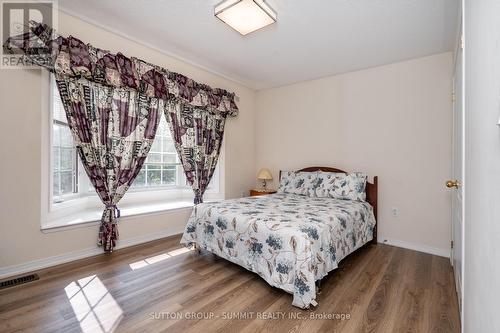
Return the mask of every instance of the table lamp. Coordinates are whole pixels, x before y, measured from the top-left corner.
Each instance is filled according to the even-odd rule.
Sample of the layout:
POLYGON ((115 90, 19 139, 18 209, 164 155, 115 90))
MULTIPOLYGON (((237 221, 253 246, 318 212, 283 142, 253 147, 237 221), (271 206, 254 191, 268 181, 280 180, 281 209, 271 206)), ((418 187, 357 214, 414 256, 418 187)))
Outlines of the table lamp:
POLYGON ((266 191, 267 191, 266 186, 267 185, 266 182, 268 180, 272 180, 273 178, 271 173, 268 169, 264 168, 259 171, 257 179, 262 180, 263 190, 266 191))

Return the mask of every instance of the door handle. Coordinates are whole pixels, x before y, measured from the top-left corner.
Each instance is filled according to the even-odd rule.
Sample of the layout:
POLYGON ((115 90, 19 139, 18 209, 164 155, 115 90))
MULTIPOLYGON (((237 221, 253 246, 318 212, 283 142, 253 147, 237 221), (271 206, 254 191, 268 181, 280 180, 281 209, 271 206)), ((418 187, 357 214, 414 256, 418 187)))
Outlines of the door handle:
POLYGON ((446 187, 449 188, 458 188, 460 186, 460 182, 457 180, 448 180, 446 183, 446 187))

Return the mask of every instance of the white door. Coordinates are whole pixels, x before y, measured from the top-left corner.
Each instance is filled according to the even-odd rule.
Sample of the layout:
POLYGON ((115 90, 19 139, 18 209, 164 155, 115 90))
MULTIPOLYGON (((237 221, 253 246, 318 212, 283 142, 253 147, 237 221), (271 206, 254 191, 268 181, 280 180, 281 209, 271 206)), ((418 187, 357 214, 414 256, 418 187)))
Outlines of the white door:
POLYGON ((457 293, 459 298, 460 311, 462 315, 463 273, 464 254, 463 249, 464 244, 463 237, 464 233, 463 218, 464 214, 463 197, 464 147, 464 90, 463 77, 464 73, 463 56, 463 42, 460 42, 456 53, 455 66, 453 85, 454 90, 453 117, 453 139, 452 178, 446 184, 452 192, 452 240, 453 244, 451 257, 454 270, 457 293))

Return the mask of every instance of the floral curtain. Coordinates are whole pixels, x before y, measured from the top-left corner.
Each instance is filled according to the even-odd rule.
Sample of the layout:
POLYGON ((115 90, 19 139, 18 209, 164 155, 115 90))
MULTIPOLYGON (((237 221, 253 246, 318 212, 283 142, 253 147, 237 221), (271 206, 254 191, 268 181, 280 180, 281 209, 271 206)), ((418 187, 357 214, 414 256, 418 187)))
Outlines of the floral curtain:
POLYGON ((116 224, 119 212, 116 206, 141 169, 155 135, 160 113, 164 113, 170 123, 170 128, 189 183, 193 186, 196 203, 201 202, 203 194, 216 166, 226 117, 237 115, 238 109, 234 100, 235 94, 199 83, 183 75, 135 58, 97 48, 72 36, 66 37, 59 36, 49 26, 32 21, 29 32, 9 38, 3 45, 7 52, 23 54, 27 62, 44 67, 55 74, 59 90, 81 160, 99 196, 105 205, 99 236, 100 242, 106 251, 112 251, 118 235, 116 224))
POLYGON ((165 110, 165 116, 168 121, 177 152, 180 159, 188 182, 191 186, 195 194, 194 203, 197 204, 203 202, 203 196, 216 168, 222 142, 225 123, 225 114, 218 112, 207 112, 195 107, 182 103, 170 103, 165 110))
POLYGON ((117 205, 141 169, 153 142, 163 107, 163 101, 155 98, 147 97, 140 93, 129 89, 108 87, 82 79, 57 77, 57 83, 61 98, 78 153, 86 172, 98 195, 105 206, 101 221, 98 243, 103 246, 105 251, 112 251, 116 244, 118 233, 116 224, 120 214, 117 205))
POLYGON ((234 99, 235 95, 222 89, 212 88, 207 85, 198 83, 191 79, 181 74, 173 72, 161 67, 133 57, 127 57, 121 53, 114 54, 110 52, 85 43, 73 36, 65 37, 59 36, 47 25, 30 21, 30 32, 9 38, 4 44, 5 51, 13 53, 23 52, 28 61, 46 68, 60 77, 73 77, 84 78, 90 81, 113 87, 129 88, 149 97, 154 97, 165 101, 183 103, 206 111, 219 112, 228 116, 235 116, 239 113, 234 99))

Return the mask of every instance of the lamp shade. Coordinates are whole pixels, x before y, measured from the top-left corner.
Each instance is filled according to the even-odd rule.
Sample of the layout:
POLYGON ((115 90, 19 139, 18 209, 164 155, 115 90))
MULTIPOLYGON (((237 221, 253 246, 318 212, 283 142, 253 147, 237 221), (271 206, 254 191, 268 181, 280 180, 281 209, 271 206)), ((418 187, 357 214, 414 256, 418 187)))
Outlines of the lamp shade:
POLYGON ((258 176, 257 178, 261 180, 272 180, 273 178, 271 173, 268 169, 264 168, 259 171, 258 176))

